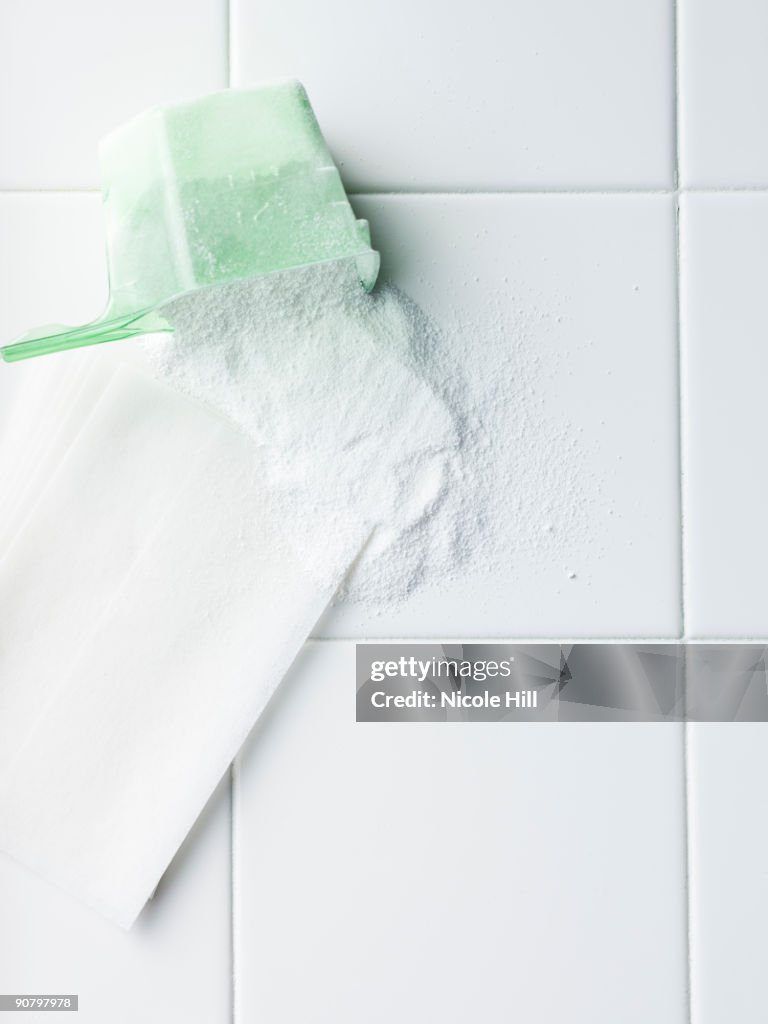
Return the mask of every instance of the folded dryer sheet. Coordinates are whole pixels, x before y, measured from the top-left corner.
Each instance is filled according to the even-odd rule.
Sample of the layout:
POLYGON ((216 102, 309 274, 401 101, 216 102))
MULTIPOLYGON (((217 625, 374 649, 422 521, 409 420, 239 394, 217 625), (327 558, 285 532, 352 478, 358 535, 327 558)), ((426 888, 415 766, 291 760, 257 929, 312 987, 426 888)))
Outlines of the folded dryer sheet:
MULTIPOLYGON (((366 540, 366 526, 336 539, 308 512, 302 536, 288 536, 263 476, 259 452, 247 436, 215 412, 132 369, 118 368, 5 551, 0 575, 0 849, 125 926, 132 924, 259 714, 366 540)), ((93 387, 93 366, 80 383, 93 387)))

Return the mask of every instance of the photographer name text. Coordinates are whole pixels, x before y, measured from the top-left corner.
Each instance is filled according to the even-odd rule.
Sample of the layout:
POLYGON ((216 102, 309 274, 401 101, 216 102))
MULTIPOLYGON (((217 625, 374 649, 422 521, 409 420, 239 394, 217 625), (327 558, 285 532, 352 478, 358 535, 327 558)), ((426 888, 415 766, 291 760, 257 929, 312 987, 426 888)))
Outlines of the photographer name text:
POLYGON ((382 691, 376 691, 371 694, 370 701, 373 708, 378 709, 394 708, 399 709, 461 709, 524 709, 537 707, 537 690, 524 690, 508 691, 504 694, 490 693, 487 689, 481 693, 442 692, 437 694, 422 690, 413 690, 407 694, 393 694, 382 691))

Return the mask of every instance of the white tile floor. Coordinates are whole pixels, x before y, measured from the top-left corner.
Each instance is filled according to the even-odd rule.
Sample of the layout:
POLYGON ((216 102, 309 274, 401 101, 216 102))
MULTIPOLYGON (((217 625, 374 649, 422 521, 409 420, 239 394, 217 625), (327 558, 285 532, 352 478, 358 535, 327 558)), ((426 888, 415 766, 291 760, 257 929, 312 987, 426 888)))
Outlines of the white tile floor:
POLYGON ((4 0, 0 8, 0 134, 3 140, 3 157, 0 163, 0 187, 53 189, 93 187, 98 184, 97 145, 102 135, 150 105, 183 99, 228 85, 227 18, 225 0, 132 0, 127 4, 96 0, 69 0, 65 5, 52 0, 4 0))
POLYGON ((673 9, 669 0, 581 0, 528 0, 509 3, 484 1, 468 9, 455 5, 435 6, 433 0, 395 0, 367 16, 343 0, 288 0, 267 4, 235 0, 232 7, 232 84, 243 85, 262 78, 301 75, 350 189, 357 191, 448 191, 559 188, 669 188, 673 180, 673 9))
POLYGON ((763 280, 768 261, 768 193, 741 193, 684 195, 681 206, 681 316, 685 394, 687 629, 693 637, 764 637, 767 628, 764 574, 768 571, 768 552, 764 543, 765 522, 763 501, 768 500, 768 484, 759 464, 765 436, 765 383, 768 376, 768 310, 765 305, 763 280))
MULTIPOLYGON (((759 0, 544 0, 484 0, 467 12, 418 1, 376 8, 293 0, 268 5, 250 0, 6 1, 0 11, 0 328, 3 339, 45 320, 83 321, 99 310, 105 290, 97 196, 72 191, 96 186, 95 145, 101 133, 147 105, 285 73, 304 79, 361 212, 370 219, 386 272, 448 329, 467 324, 467 376, 490 374, 508 336, 519 358, 539 355, 544 412, 584 438, 577 484, 590 530, 564 530, 544 564, 522 544, 479 593, 465 584, 383 621, 338 612, 321 625, 325 638, 408 635, 435 636, 768 637, 768 603, 761 582, 764 339, 768 150, 761 127, 768 107, 768 21, 759 0), (561 586, 563 559, 584 567, 574 588, 561 586)), ((330 638, 310 644, 238 763, 232 851, 227 782, 134 932, 119 934, 10 863, 0 861, 0 990, 80 991, 83 1022, 135 1020, 184 1024, 460 1020, 717 1022, 766 1020, 768 1004, 759 976, 768 834, 759 813, 765 753, 760 726, 546 726, 505 730, 354 727, 350 644, 330 638)), ((520 461, 528 501, 536 503, 541 452, 520 461)), ((22 367, 0 367, 0 406, 22 367)))
MULTIPOLYGON (((231 845, 229 781, 220 785, 133 930, 126 933, 5 858, 0 864, 0 991, 10 993, 78 993, 81 999, 77 1021, 133 1024, 140 1020, 171 1022, 198 1021, 208 1024, 227 1024, 231 1019, 231 845)), ((8 1016, 10 1020, 50 1020, 50 1012, 8 1016)))
POLYGON ((768 43, 768 6, 760 0, 679 0, 680 22, 679 43, 680 95, 680 163, 681 183, 686 187, 724 188, 765 187, 768 183, 768 140, 759 125, 764 121, 768 96, 768 63, 765 56, 768 43))
POLYGON ((235 810, 237 1020, 289 1024, 306 1021, 363 1022, 420 1021, 551 1024, 560 1020, 671 1024, 685 1020, 685 907, 681 728, 624 724, 620 729, 597 725, 504 727, 358 725, 354 720, 354 644, 311 643, 287 687, 281 690, 238 761, 235 810), (640 984, 641 974, 653 964, 653 984, 640 984))
POLYGON ((319 632, 327 637, 569 635, 675 637, 680 631, 679 493, 674 203, 670 195, 405 196, 358 196, 356 209, 375 226, 386 275, 416 299, 446 334, 462 332, 462 367, 467 389, 475 395, 501 376, 520 410, 497 462, 499 485, 509 487, 509 514, 517 520, 514 539, 490 575, 459 579, 409 599, 398 611, 375 615, 352 606, 333 611, 319 632), (560 479, 550 479, 548 464, 558 466, 560 479), (519 395, 521 381, 532 393, 519 395))

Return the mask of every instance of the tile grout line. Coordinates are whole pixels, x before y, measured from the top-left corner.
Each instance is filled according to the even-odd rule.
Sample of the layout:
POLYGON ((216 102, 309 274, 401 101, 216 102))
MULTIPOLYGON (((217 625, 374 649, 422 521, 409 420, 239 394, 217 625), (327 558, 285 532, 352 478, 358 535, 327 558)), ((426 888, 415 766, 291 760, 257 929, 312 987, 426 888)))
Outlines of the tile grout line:
POLYGON ((357 188, 349 187, 347 190, 350 197, 398 197, 403 196, 467 198, 519 196, 524 197, 535 196, 662 196, 674 194, 675 188, 618 186, 575 187, 554 186, 550 188, 514 187, 496 189, 492 188, 423 188, 419 189, 399 188, 357 188))
MULTIPOLYGON (((681 186, 677 188, 636 188, 570 189, 560 188, 489 190, 411 190, 407 189, 391 190, 346 190, 349 198, 405 198, 412 197, 428 199, 453 198, 461 199, 518 197, 523 198, 550 197, 612 197, 669 196, 676 198, 690 194, 703 195, 768 194, 768 185, 746 186, 681 186)), ((95 185, 82 186, 55 186, 37 187, 14 186, 0 187, 0 196, 18 197, 25 196, 101 195, 101 188, 95 185)))
MULTIPOLYGON (((681 7, 683 0, 673 0, 672 28, 673 36, 674 96, 673 112, 674 124, 674 187, 677 369, 678 379, 678 483, 680 563, 680 625, 683 644, 687 639, 687 565, 686 508, 686 445, 687 435, 686 414, 687 410, 684 344, 683 333, 683 294, 681 228, 681 197, 684 191, 681 187, 681 36, 681 7)), ((683 797, 683 838, 685 977, 685 1013, 688 1024, 693 1024, 692 904, 691 899, 691 829, 690 825, 691 801, 691 772, 687 708, 684 704, 682 743, 683 797)), ((687 696, 687 672, 685 658, 683 664, 683 684, 684 702, 687 696)))
MULTIPOLYGON (((678 370, 679 392, 679 468, 681 623, 683 643, 688 641, 687 595, 688 591, 686 510, 687 419, 686 360, 683 324, 683 259, 681 241, 681 218, 680 199, 678 195, 675 212, 676 226, 677 303, 678 370)), ((694 941, 692 929, 692 906, 691 781, 692 775, 690 741, 691 725, 684 714, 683 732, 684 820, 685 891, 686 913, 687 978, 688 1024, 693 1024, 694 1016, 693 970, 692 951, 694 941)), ((687 679, 684 673, 684 691, 687 695, 687 679)))
POLYGON ((305 642, 309 644, 342 645, 354 644, 361 645, 390 644, 394 645, 462 643, 469 644, 527 645, 545 644, 558 645, 568 644, 613 645, 682 645, 690 646, 705 645, 753 645, 768 646, 768 636, 721 636, 683 637, 678 633, 673 636, 663 636, 646 634, 626 636, 584 635, 575 636, 553 635, 481 635, 469 636, 462 634, 454 635, 442 634, 438 636, 421 634, 409 636, 388 635, 376 636, 328 636, 310 635, 305 642))
POLYGON ((232 9, 232 0, 224 0, 224 14, 225 50, 225 68, 226 88, 232 88, 232 9))
MULTIPOLYGON (((555 636, 504 635, 480 636, 469 636, 462 634, 442 634, 436 637, 423 635, 407 636, 309 636, 304 643, 327 645, 375 645, 380 644, 403 645, 425 644, 434 645, 463 643, 467 644, 524 645, 650 645, 678 645, 682 642, 680 636, 652 636, 644 635, 615 637, 598 635, 571 637, 561 635, 555 636)), ((729 640, 719 641, 723 643, 740 643, 745 642, 740 639, 735 641, 729 640)), ((701 643, 713 643, 718 642, 708 638, 701 643)), ((749 641, 755 643, 764 643, 768 646, 768 641, 749 641)))
MULTIPOLYGON (((238 807, 239 777, 237 756, 230 765, 230 972, 231 989, 230 994, 230 1013, 232 1024, 237 1024, 239 1017, 239 968, 240 964, 238 931, 239 913, 238 899, 240 892, 239 863, 239 816, 238 807)), ((224 0, 225 35, 226 41, 226 88, 232 88, 232 0, 224 0)))
POLYGON ((434 645, 463 643, 467 644, 524 645, 662 645, 694 647, 698 645, 753 645, 768 646, 768 637, 755 637, 739 636, 682 638, 679 634, 674 636, 659 636, 645 635, 610 637, 597 635, 572 637, 556 636, 516 636, 512 635, 494 636, 441 635, 436 637, 424 635, 410 636, 309 636, 305 644, 334 645, 412 645, 419 644, 434 645))
POLYGON ((239 1017, 238 999, 239 995, 238 970, 240 960, 237 924, 239 918, 237 900, 240 891, 238 846, 239 828, 238 802, 239 782, 238 761, 236 757, 231 764, 229 772, 230 778, 230 965, 231 969, 230 1012, 232 1024, 236 1024, 239 1017))
MULTIPOLYGON (((238 821, 237 800, 238 784, 237 761, 235 757, 230 766, 229 775, 230 809, 230 897, 229 918, 230 930, 229 934, 230 946, 230 997, 229 1016, 232 1024, 236 1024, 239 1015, 238 1004, 238 968, 239 962, 237 924, 239 919, 237 901, 239 893, 238 836, 238 821)), ((232 85, 232 0, 223 0, 224 6, 225 78, 225 86, 230 89, 232 85)))

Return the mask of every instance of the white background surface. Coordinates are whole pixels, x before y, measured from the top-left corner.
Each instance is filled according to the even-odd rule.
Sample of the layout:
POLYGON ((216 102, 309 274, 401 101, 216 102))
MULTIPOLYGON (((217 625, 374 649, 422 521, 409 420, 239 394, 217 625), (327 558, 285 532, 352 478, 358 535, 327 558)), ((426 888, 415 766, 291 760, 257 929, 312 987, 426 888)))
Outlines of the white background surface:
MULTIPOLYGON (((515 546, 484 587, 465 580, 387 620, 337 612, 321 625, 325 637, 399 636, 768 638, 763 502, 766 236, 768 171, 768 16, 760 0, 527 0, 483 0, 466 9, 419 0, 380 8, 342 3, 176 0, 6 0, 0 11, 0 337, 51 320, 82 322, 98 312, 105 293, 95 155, 100 134, 146 106, 288 73, 304 80, 359 211, 370 219, 387 275, 415 297, 446 329, 467 324, 467 373, 492 374, 483 339, 499 331, 522 356, 537 354, 548 368, 539 385, 546 413, 577 432, 584 451, 578 492, 601 543, 564 529, 555 560, 545 564, 515 546), (565 559, 580 570, 570 589, 561 578, 565 559)), ((768 912, 768 834, 761 813, 767 754, 762 727, 574 726, 356 731, 350 644, 328 639, 310 644, 237 766, 234 795, 226 782, 136 928, 124 936, 5 860, 0 863, 0 991, 79 991, 81 1022, 356 1024, 360 1021, 495 1020, 757 1024, 768 1017, 762 974, 763 922, 768 912)), ((534 445, 521 456, 529 503, 543 497, 547 456, 534 445)), ((0 366, 0 418, 16 374, 28 368, 0 366)))

